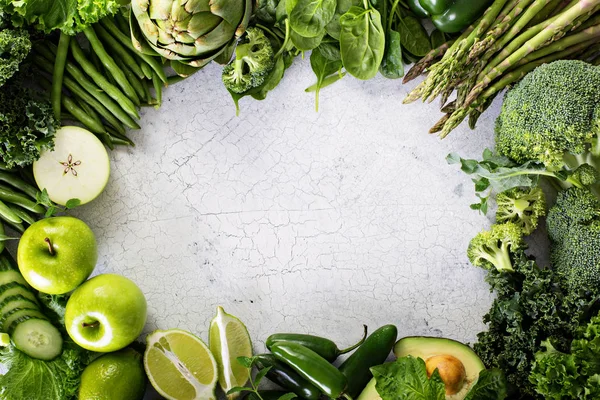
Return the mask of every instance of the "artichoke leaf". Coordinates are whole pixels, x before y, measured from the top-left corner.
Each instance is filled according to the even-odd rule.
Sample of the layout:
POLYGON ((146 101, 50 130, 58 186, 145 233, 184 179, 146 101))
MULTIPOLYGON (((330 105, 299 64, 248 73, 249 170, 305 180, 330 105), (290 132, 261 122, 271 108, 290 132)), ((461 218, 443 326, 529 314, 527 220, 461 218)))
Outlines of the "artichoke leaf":
POLYGON ((158 56, 159 54, 150 45, 142 33, 138 23, 137 19, 132 16, 133 11, 131 8, 128 20, 129 24, 130 36, 132 43, 136 50, 142 53, 153 56, 158 56))
POLYGON ((210 14, 211 9, 210 4, 210 0, 187 0, 184 6, 186 11, 191 14, 194 14, 202 12, 209 12, 210 14))
POLYGON ((246 0, 246 7, 244 16, 241 22, 238 26, 235 33, 235 36, 239 38, 243 35, 247 28, 249 24, 250 18, 252 17, 253 5, 253 1, 251 0, 246 0))
POLYGON ((246 7, 246 0, 212 0, 210 4, 211 6, 211 13, 212 13, 220 17, 231 25, 237 26, 240 22, 244 16, 245 11, 246 7))
POLYGON ((213 14, 206 12, 202 12, 193 15, 189 22, 187 29, 187 33, 194 38, 194 40, 201 36, 206 34, 216 28, 222 20, 221 18, 213 14))
POLYGON ((148 0, 144 1, 149 4, 147 11, 149 18, 153 20, 164 20, 169 19, 172 11, 173 1, 171 0, 148 0))

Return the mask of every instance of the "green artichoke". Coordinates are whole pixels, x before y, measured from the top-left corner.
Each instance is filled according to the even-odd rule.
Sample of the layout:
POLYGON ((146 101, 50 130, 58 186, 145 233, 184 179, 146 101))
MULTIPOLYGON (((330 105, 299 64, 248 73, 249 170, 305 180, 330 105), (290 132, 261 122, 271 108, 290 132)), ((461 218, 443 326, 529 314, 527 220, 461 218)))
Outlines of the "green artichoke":
POLYGON ((227 62, 231 55, 233 48, 232 44, 244 33, 252 12, 252 0, 131 0, 131 10, 134 17, 130 19, 132 24, 131 29, 133 42, 139 50, 146 52, 154 52, 167 59, 172 60, 171 64, 177 72, 186 70, 186 66, 197 69, 202 67, 217 57, 227 62), (229 56, 222 53, 229 52, 229 56), (144 40, 139 36, 140 32, 144 40))

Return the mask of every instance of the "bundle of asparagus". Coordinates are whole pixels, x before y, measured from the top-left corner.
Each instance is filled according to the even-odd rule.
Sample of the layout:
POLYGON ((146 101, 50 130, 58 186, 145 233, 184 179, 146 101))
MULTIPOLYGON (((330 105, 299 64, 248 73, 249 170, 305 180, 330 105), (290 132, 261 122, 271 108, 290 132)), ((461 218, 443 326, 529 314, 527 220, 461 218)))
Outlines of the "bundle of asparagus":
POLYGON ((430 102, 441 96, 443 118, 431 128, 430 133, 438 133, 444 138, 468 116, 469 126, 473 129, 479 117, 487 108, 498 93, 507 86, 517 81, 539 65, 560 59, 578 59, 600 65, 600 0, 495 0, 480 19, 470 26, 456 41, 447 43, 432 51, 413 66, 404 79, 405 83, 428 71, 428 76, 405 98, 404 103, 409 103, 419 99, 430 102), (448 103, 449 97, 455 92, 457 98, 448 103))

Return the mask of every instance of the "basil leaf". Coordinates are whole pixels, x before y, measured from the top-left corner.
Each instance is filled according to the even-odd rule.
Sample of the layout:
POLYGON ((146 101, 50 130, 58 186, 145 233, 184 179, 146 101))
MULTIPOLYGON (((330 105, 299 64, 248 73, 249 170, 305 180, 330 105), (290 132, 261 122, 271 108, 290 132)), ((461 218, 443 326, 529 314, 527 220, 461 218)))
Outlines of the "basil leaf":
POLYGON ((342 16, 340 20, 341 25, 340 40, 341 55, 344 67, 349 73, 359 79, 367 80, 373 78, 377 73, 383 57, 385 49, 385 36, 379 12, 373 9, 366 10, 360 7, 352 6, 347 13, 342 16))
POLYGON ((398 21, 397 30, 400 34, 401 42, 403 46, 407 51, 416 56, 421 57, 427 54, 431 49, 431 45, 428 34, 421 24, 419 20, 411 16, 406 16, 398 21))
POLYGON ((337 0, 298 0, 296 5, 291 12, 288 11, 290 18, 289 20, 291 28, 303 37, 311 38, 319 36, 325 31, 325 27, 332 19, 335 13, 337 0))
POLYGON ((391 30, 387 34, 386 51, 380 67, 380 71, 383 76, 389 79, 396 79, 401 78, 404 74, 404 66, 402 58, 402 49, 400 39, 400 35, 397 31, 391 30))

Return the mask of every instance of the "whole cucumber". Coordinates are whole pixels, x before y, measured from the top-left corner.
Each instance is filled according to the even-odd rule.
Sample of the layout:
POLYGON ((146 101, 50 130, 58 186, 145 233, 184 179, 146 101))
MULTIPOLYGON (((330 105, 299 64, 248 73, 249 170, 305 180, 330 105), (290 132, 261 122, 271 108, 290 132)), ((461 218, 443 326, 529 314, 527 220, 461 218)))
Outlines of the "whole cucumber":
POLYGON ((392 325, 386 325, 374 331, 356 351, 346 360, 342 364, 339 368, 343 375, 346 376, 348 384, 345 393, 354 398, 359 395, 372 377, 370 369, 373 366, 382 364, 386 359, 390 353, 396 341, 398 332, 396 326, 392 325))

